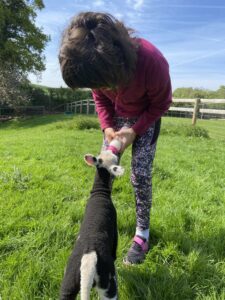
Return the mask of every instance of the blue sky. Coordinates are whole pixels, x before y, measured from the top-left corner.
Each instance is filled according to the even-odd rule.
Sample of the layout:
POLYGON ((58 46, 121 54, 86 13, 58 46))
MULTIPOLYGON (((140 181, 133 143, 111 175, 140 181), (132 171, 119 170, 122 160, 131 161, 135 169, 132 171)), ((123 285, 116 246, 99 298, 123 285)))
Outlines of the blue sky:
MULTIPOLYGON (((137 36, 146 38, 161 50, 169 62, 172 81, 173 89, 180 87, 197 87, 216 90, 221 85, 225 85, 225 0, 219 0, 129 0, 116 0, 112 1, 102 0, 44 0, 45 9, 38 13, 36 21, 37 25, 43 28, 44 32, 51 36, 51 40, 45 50, 46 62, 46 71, 43 72, 39 83, 45 85, 54 87, 65 86, 61 77, 57 57, 59 49, 62 32, 70 21, 71 17, 82 11, 93 11, 108 12, 124 22, 128 26, 132 27, 136 30, 137 36)), ((32 82, 37 83, 37 78, 33 75, 28 76, 32 82)))

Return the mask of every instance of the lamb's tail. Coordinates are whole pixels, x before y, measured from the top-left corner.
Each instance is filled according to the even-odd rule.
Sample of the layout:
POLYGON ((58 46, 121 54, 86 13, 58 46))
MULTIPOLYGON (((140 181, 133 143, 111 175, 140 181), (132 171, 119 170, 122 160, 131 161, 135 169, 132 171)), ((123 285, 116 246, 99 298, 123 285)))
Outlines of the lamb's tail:
POLYGON ((89 300, 90 293, 96 273, 97 255, 95 251, 93 251, 91 252, 83 255, 83 256, 81 260, 81 265, 80 269, 81 277, 81 300, 89 300))

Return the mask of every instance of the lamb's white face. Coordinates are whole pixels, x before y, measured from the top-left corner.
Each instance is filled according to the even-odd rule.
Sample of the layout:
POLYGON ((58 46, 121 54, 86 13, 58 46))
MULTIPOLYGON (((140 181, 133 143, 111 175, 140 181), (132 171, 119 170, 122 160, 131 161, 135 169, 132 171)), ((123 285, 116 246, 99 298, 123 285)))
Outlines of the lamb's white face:
POLYGON ((111 168, 109 167, 118 163, 118 157, 111 152, 112 151, 104 150, 106 151, 102 151, 100 155, 97 158, 97 162, 99 167, 104 167, 108 169, 109 168, 111 168))
POLYGON ((108 150, 104 150, 106 151, 102 151, 100 155, 96 157, 91 155, 87 155, 85 156, 85 160, 88 165, 90 165, 102 168, 106 168, 111 174, 115 176, 119 176, 123 175, 124 171, 124 168, 120 166, 118 166, 118 157, 110 151, 108 150))

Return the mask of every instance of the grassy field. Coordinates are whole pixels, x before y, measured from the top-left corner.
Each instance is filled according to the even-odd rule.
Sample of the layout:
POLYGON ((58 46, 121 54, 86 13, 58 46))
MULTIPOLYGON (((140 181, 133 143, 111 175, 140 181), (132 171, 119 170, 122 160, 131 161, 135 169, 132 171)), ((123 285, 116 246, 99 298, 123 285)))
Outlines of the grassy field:
MULTIPOLYGON (((191 120, 164 118, 154 166, 153 193, 153 206, 151 216, 151 249, 144 264, 139 266, 127 267, 122 264, 122 259, 129 247, 135 228, 135 212, 133 192, 129 180, 130 158, 131 154, 128 148, 120 163, 126 167, 126 174, 115 181, 112 195, 118 214, 119 241, 117 265, 119 284, 119 294, 121 300, 148 299, 183 300, 202 299, 206 300, 225 299, 225 121, 198 121, 198 128, 194 129, 189 125, 191 120)), ((0 268, 0 300, 11 300, 58 299, 59 289, 66 263, 79 229, 87 199, 91 188, 95 170, 85 165, 83 158, 85 153, 98 154, 102 139, 100 129, 81 129, 92 122, 94 127, 96 120, 91 117, 86 124, 83 118, 60 115, 30 118, 25 120, 13 120, 0 126, 0 268)), ((92 299, 97 299, 95 292, 92 292, 92 299)))

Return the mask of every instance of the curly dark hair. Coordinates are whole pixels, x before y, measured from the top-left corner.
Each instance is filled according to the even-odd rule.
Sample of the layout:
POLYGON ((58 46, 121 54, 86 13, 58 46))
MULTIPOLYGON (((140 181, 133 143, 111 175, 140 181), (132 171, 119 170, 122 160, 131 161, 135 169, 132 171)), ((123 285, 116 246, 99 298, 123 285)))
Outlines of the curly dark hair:
POLYGON ((131 28, 126 28, 124 24, 109 14, 89 12, 83 12, 74 17, 68 27, 64 32, 62 39, 59 55, 59 60, 61 68, 62 76, 66 84, 71 88, 80 88, 84 87, 93 88, 100 88, 102 87, 113 88, 126 85, 131 79, 134 73, 136 65, 138 43, 136 38, 131 36, 134 32, 131 28))

